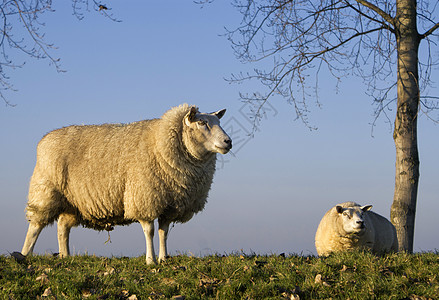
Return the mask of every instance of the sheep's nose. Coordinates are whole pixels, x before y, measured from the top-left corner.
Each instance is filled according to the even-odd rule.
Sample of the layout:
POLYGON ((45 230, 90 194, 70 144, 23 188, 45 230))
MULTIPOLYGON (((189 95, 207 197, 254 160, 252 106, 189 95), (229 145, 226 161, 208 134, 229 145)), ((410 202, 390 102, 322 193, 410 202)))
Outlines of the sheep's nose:
POLYGON ((228 138, 224 140, 225 141, 223 142, 227 144, 229 149, 233 148, 232 147, 232 140, 229 138, 228 138))
POLYGON ((360 224, 360 228, 364 228, 365 226, 364 225, 364 221, 362 220, 357 220, 356 222, 359 226, 360 224))

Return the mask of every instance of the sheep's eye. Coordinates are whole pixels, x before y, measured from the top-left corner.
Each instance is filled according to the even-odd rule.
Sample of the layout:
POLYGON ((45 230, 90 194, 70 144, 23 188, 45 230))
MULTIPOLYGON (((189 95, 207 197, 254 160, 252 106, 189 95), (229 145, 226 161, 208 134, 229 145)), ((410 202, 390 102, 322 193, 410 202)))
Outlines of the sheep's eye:
POLYGON ((345 215, 349 220, 351 218, 348 213, 343 213, 344 217, 345 215))
POLYGON ((199 120, 198 123, 200 126, 204 126, 207 125, 207 122, 203 120, 199 120))

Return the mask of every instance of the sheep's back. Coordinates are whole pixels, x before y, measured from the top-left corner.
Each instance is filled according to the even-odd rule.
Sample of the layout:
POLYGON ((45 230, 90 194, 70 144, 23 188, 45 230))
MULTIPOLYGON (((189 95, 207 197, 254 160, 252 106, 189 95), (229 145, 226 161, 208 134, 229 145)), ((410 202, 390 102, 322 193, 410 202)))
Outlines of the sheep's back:
POLYGON ((396 230, 393 224, 386 218, 372 211, 369 211, 364 214, 366 215, 372 225, 374 234, 374 242, 373 251, 377 253, 382 253, 392 251, 397 251, 397 241, 396 230))
MULTIPOLYGON (((138 146, 141 139, 148 139, 148 129, 153 121, 142 121, 136 123, 121 125, 106 124, 102 125, 71 126, 52 131, 45 136, 40 142, 37 149, 37 162, 31 182, 30 195, 33 185, 37 186, 43 182, 50 182, 65 199, 80 212, 83 219, 90 220, 114 218, 123 218, 124 210, 123 199, 127 170, 131 166, 136 163, 136 159, 140 155, 138 146)), ((143 151, 142 156, 144 160, 148 160, 148 153, 143 151)))

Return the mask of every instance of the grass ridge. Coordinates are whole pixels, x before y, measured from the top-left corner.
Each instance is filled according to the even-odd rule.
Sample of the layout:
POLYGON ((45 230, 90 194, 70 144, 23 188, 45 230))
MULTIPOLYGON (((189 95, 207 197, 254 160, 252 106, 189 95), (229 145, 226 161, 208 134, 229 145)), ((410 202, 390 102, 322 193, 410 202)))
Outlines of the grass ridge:
POLYGON ((21 262, 8 255, 0 255, 0 299, 199 299, 404 299, 417 300, 438 299, 439 291, 439 252, 430 252, 410 254, 400 253, 376 256, 368 252, 354 252, 337 253, 326 258, 297 255, 259 255, 239 253, 228 255, 212 255, 200 258, 181 255, 170 257, 164 264, 150 266, 146 264, 144 256, 131 258, 121 257, 75 256, 60 258, 49 255, 38 255, 27 257, 21 262))

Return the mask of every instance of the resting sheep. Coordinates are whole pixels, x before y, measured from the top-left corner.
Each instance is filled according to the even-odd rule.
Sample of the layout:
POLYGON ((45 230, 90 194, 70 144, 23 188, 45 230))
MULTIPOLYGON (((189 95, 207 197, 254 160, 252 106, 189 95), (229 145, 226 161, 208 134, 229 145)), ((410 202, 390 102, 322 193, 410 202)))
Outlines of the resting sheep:
POLYGON ((80 225, 97 230, 112 230, 114 225, 124 225, 136 222, 141 223, 146 239, 146 259, 148 263, 157 263, 153 246, 154 220, 158 218, 160 247, 159 254, 159 261, 163 261, 167 256, 167 248, 166 244, 169 225, 173 222, 186 222, 204 208, 215 170, 216 153, 226 154, 232 147, 231 139, 220 126, 219 119, 225 114, 225 109, 211 114, 199 113, 198 108, 185 104, 168 110, 160 119, 147 120, 121 125, 112 124, 79 126, 71 126, 52 131, 42 138, 37 147, 37 161, 30 183, 26 217, 30 223, 22 251, 24 255, 31 253, 42 229, 57 220, 59 251, 61 256, 69 256, 69 234, 72 227, 80 225))
POLYGON ((393 251, 398 251, 398 242, 395 227, 384 217, 371 211, 372 205, 361 206, 354 202, 346 202, 337 205, 329 210, 322 219, 318 227, 315 238, 315 244, 317 252, 319 256, 326 256, 333 252, 357 249, 368 249, 377 254, 381 254, 393 251))

